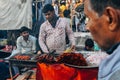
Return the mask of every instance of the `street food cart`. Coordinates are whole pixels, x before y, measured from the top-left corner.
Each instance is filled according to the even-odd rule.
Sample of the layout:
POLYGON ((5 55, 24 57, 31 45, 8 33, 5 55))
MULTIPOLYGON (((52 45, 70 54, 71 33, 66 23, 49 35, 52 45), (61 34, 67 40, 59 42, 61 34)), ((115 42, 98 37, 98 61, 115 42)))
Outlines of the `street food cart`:
MULTIPOLYGON (((64 62, 47 63, 49 62, 47 61, 42 62, 42 60, 39 60, 39 57, 43 54, 38 55, 34 54, 18 54, 14 56, 9 59, 8 58, 8 62, 10 66, 10 68, 11 79, 14 80, 14 79, 19 80, 21 78, 27 79, 25 78, 26 76, 28 80, 28 77, 32 74, 34 75, 34 79, 32 80, 54 80, 52 79, 57 80, 97 80, 98 71, 99 65, 91 64, 93 65, 81 66, 75 65, 64 62), (22 73, 22 75, 20 74, 17 75, 17 77, 13 76, 12 71, 12 69, 11 68, 14 66, 23 67, 27 67, 29 70, 22 73), (22 56, 29 56, 29 59, 26 60, 25 58, 21 57, 22 56)), ((87 58, 90 54, 99 54, 103 53, 99 51, 99 53, 94 51, 95 52, 80 51, 78 51, 74 53, 70 53, 71 54, 82 54, 87 60, 87 58)), ((70 60, 71 59, 66 58, 69 62, 70 60)), ((75 60, 71 60, 74 63, 75 60)), ((93 56, 96 60, 95 55, 93 56)), ((69 53, 65 53, 68 54, 69 54, 69 53)), ((59 56, 61 55, 56 55, 59 56)))
MULTIPOLYGON (((80 65, 82 66, 77 65, 82 59, 77 61, 79 61, 78 63, 75 62, 78 62, 73 60, 77 60, 76 59, 75 57, 77 56, 72 57, 69 57, 69 59, 68 61, 68 57, 64 57, 63 61, 62 59, 63 63, 49 63, 41 62, 43 63, 39 62, 37 64, 37 69, 36 76, 36 80, 54 80, 52 79, 57 80, 97 80, 98 70, 98 65, 92 64, 94 65, 87 64, 89 65, 81 65, 84 64, 82 61, 80 65)), ((67 53, 63 53, 66 55, 76 54, 77 55, 81 53, 69 53, 71 54, 67 53)))
MULTIPOLYGON (((76 54, 82 54, 86 60, 88 65, 84 66, 82 65, 80 66, 68 63, 67 64, 66 60, 71 61, 74 63, 75 63, 75 61, 70 59, 70 57, 68 60, 66 56, 66 58, 65 62, 61 63, 48 63, 42 62, 44 63, 38 62, 37 65, 36 80, 97 80, 98 72, 99 64, 101 60, 105 59, 108 55, 106 53, 99 51, 101 52, 87 52, 87 51, 85 52, 83 51, 79 53, 73 53, 76 54)), ((80 60, 77 61, 79 61, 78 63, 79 65, 80 60)), ((68 54, 70 53, 65 53, 68 54)), ((73 54, 72 52, 71 54, 73 54)))

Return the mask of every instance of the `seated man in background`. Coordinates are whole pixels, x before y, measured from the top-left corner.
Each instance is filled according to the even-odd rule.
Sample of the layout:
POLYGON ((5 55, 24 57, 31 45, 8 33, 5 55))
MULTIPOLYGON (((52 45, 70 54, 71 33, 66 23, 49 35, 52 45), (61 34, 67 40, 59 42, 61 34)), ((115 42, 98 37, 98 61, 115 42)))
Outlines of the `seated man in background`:
POLYGON ((88 38, 88 40, 87 38, 85 42, 85 46, 84 50, 87 51, 94 51, 94 41, 92 39, 88 38))
POLYGON ((26 54, 30 52, 35 53, 36 51, 36 38, 33 36, 29 34, 29 29, 27 27, 23 26, 20 30, 21 35, 20 33, 21 36, 18 37, 17 40, 16 44, 17 48, 18 49, 16 49, 18 53, 26 53, 26 54))
POLYGON ((29 34, 29 29, 27 27, 23 26, 22 28, 21 26, 20 32, 20 36, 17 38, 16 45, 17 48, 11 52, 13 53, 8 57, 7 56, 8 59, 13 56, 19 53, 24 54, 24 53, 27 54, 32 53, 36 53, 36 41, 37 39, 33 36, 29 34))
MULTIPOLYGON (((16 48, 17 46, 16 50, 14 50, 12 51, 12 55, 9 56, 11 57, 17 54, 31 54, 36 53, 36 41, 37 39, 33 36, 29 34, 29 29, 27 27, 23 26, 24 27, 21 27, 20 31, 20 35, 17 39, 16 44, 16 48)), ((23 69, 27 69, 28 68, 19 67, 19 70, 23 69)), ((15 71, 17 74, 18 71, 16 67, 15 66, 15 71)))

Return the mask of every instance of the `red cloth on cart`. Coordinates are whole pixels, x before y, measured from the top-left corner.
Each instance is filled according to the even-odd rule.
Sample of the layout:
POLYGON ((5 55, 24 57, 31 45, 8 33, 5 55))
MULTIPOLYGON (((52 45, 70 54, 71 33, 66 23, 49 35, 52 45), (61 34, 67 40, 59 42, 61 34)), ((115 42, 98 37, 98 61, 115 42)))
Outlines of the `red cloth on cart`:
POLYGON ((70 67, 63 64, 49 64, 41 63, 37 63, 37 67, 36 80, 97 80, 98 68, 92 68, 86 69, 80 68, 82 69, 74 68, 70 67))

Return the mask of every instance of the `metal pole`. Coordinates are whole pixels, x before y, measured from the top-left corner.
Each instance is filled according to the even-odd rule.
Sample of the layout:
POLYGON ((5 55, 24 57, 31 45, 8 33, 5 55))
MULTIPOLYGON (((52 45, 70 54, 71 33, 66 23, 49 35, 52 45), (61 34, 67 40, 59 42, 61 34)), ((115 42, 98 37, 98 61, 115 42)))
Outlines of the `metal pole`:
POLYGON ((37 14, 38 16, 37 11, 38 10, 37 5, 38 4, 37 0, 36 1, 36 20, 38 20, 38 17, 37 14))
POLYGON ((12 66, 10 60, 9 63, 9 69, 11 80, 13 80, 12 70, 12 66))

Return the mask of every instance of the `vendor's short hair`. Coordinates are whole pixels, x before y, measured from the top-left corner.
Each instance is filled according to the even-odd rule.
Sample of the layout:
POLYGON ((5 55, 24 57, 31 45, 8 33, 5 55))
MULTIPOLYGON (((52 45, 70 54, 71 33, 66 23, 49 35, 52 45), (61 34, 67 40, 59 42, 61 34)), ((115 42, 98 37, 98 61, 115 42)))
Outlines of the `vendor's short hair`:
POLYGON ((87 40, 86 38, 85 45, 86 46, 87 46, 91 48, 94 47, 94 41, 92 39, 88 38, 87 40))
POLYGON ((20 33, 21 33, 25 31, 28 31, 29 33, 29 29, 25 26, 23 26, 22 28, 21 26, 20 33))
POLYGON ((91 6, 93 10, 99 14, 100 17, 104 12, 107 6, 108 7, 112 7, 112 8, 120 10, 120 0, 90 0, 91 6))
POLYGON ((54 7, 50 4, 46 4, 43 8, 42 11, 43 13, 47 13, 49 11, 54 11, 54 7))

